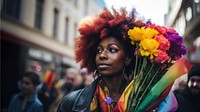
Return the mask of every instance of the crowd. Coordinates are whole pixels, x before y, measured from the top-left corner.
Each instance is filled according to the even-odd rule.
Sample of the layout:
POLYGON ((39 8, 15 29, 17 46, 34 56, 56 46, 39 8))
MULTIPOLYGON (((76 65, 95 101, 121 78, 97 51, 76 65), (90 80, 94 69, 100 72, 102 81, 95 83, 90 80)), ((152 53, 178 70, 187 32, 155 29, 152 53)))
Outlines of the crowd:
POLYGON ((78 70, 74 68, 67 68, 63 75, 65 75, 58 80, 55 80, 55 75, 54 71, 50 70, 47 71, 44 75, 45 75, 43 79, 37 73, 30 71, 25 73, 20 76, 22 76, 19 81, 18 86, 21 92, 15 95, 14 94, 7 111, 10 112, 56 112, 58 106, 65 95, 75 90, 84 88, 86 86, 90 84, 91 84, 94 79, 92 75, 87 73, 87 69, 84 68, 80 70, 78 70))

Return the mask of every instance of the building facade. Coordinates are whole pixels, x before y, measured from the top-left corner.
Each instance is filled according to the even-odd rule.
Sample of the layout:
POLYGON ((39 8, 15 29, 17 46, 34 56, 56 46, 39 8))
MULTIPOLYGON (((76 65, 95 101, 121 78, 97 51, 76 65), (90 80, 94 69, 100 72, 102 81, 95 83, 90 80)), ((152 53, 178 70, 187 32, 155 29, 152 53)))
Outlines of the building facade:
POLYGON ((184 43, 186 44, 188 53, 187 52, 187 57, 191 64, 200 64, 200 0, 169 0, 169 12, 167 16, 166 17, 166 24, 167 26, 175 28, 181 35, 184 39, 184 43))
POLYGON ((0 8, 1 12, 1 52, 1 92, 2 108, 7 108, 9 102, 12 95, 18 91, 17 83, 22 73, 29 70, 38 72, 42 76, 48 69, 52 69, 56 74, 58 78, 62 75, 62 71, 69 67, 73 67, 78 69, 79 65, 74 62, 74 40, 77 34, 77 29, 80 19, 87 15, 95 15, 102 10, 105 5, 103 0, 1 0, 0 8))
MULTIPOLYGON (((169 12, 166 16, 166 24, 167 26, 175 28, 180 34, 183 38, 184 44, 185 44, 187 48, 187 52, 186 56, 189 61, 190 61, 191 65, 196 64, 200 64, 200 0, 169 0, 169 12)), ((172 89, 181 89, 185 87, 187 83, 187 74, 184 75, 175 81, 175 82, 172 89)))

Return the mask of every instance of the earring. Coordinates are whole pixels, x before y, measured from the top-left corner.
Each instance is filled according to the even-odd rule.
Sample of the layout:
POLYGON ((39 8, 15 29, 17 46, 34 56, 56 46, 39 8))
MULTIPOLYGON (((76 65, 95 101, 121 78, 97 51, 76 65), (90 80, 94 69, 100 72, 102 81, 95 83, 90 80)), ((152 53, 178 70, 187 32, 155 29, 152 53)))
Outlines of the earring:
POLYGON ((124 67, 122 72, 123 76, 127 81, 128 78, 126 72, 125 74, 126 70, 126 67, 124 67))
POLYGON ((96 68, 94 72, 93 71, 94 77, 94 78, 98 78, 99 76, 98 70, 96 68))
POLYGON ((122 73, 125 75, 126 66, 125 68, 124 66, 122 73))

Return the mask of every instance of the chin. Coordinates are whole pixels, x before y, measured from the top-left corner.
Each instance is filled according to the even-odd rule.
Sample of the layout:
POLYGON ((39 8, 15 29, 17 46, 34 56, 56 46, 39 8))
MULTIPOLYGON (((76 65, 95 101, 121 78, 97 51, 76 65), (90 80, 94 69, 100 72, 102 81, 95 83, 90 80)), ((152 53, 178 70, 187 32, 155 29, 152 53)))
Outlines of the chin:
POLYGON ((200 95, 200 90, 196 90, 192 89, 191 91, 192 95, 196 96, 200 95))
POLYGON ((99 72, 100 76, 106 76, 104 77, 110 76, 110 74, 105 72, 100 72, 100 74, 99 72))

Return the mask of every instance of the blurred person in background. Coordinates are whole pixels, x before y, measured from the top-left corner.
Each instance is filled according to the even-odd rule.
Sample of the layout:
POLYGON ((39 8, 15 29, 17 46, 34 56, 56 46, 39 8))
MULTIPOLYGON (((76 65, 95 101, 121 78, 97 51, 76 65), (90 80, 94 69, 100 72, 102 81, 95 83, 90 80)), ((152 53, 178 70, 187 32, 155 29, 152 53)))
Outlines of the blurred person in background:
MULTIPOLYGON (((56 112, 57 109, 59 104, 64 96, 69 93, 75 90, 73 89, 77 86, 81 85, 83 80, 82 81, 82 77, 80 75, 79 71, 73 68, 70 68, 66 69, 66 70, 64 74, 64 82, 61 84, 60 84, 61 86, 62 87, 58 88, 58 93, 55 100, 50 107, 49 112, 56 112)), ((60 83, 62 82, 58 81, 58 83, 60 83)), ((62 80, 63 80, 63 79, 59 79, 62 80)))
POLYGON ((64 93, 65 95, 74 90, 75 86, 77 86, 82 83, 82 79, 80 79, 80 76, 79 71, 73 68, 68 68, 65 72, 64 80, 65 80, 61 87, 59 91, 60 92, 64 93))
POLYGON ((187 77, 188 79, 187 74, 186 74, 182 76, 175 80, 175 81, 172 88, 173 91, 177 91, 181 89, 184 89, 187 85, 187 77))
POLYGON ((84 76, 83 78, 80 72, 81 71, 77 71, 77 74, 74 82, 74 86, 75 88, 81 86, 84 81, 84 76))
POLYGON ((95 78, 94 79, 93 74, 88 74, 84 76, 85 80, 84 81, 84 85, 87 86, 91 84, 94 80, 95 78))
POLYGON ((82 68, 80 71, 81 76, 83 80, 81 84, 82 85, 76 86, 76 88, 74 90, 82 89, 86 86, 90 85, 94 80, 93 74, 89 74, 87 70, 87 68, 82 68))
POLYGON ((38 92, 38 97, 42 103, 44 107, 44 112, 48 112, 49 111, 49 107, 55 99, 57 95, 57 92, 55 86, 54 86, 56 74, 55 74, 54 70, 50 69, 49 69, 45 72, 44 77, 44 78, 40 85, 40 88, 38 92))
POLYGON ((43 106, 39 99, 37 97, 37 88, 40 83, 40 79, 39 75, 33 72, 27 72, 23 74, 20 82, 19 85, 21 92, 16 95, 14 95, 10 103, 8 110, 8 112, 43 112, 43 106))
POLYGON ((174 92, 178 102, 178 108, 177 112, 200 112, 200 65, 194 65, 188 74, 187 86, 184 89, 176 90, 174 92))

